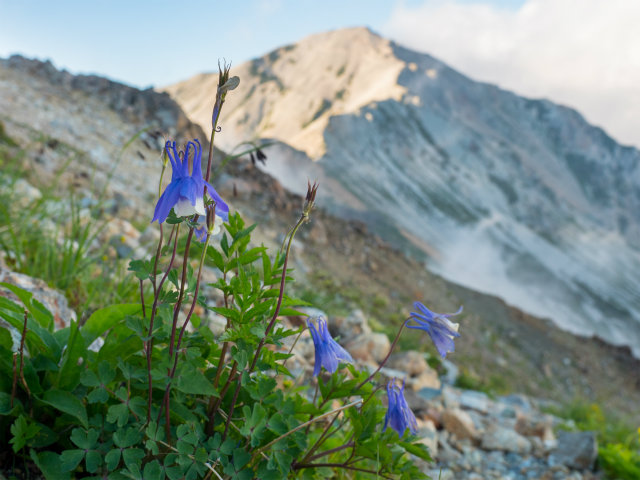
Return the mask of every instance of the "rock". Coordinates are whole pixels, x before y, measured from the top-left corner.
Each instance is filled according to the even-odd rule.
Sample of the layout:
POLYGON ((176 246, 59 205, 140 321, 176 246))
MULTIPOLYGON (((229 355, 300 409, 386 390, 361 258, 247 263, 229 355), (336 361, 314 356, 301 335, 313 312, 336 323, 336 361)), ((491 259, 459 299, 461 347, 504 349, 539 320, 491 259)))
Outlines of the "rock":
MULTIPOLYGON (((28 206, 32 201, 39 200, 42 196, 40 190, 33 186, 23 178, 19 178, 10 188, 12 188, 14 198, 16 198, 20 207, 24 208, 28 206)), ((4 184, 2 188, 5 188, 4 184)))
POLYGON ((459 407, 459 401, 460 391, 455 388, 445 384, 442 389, 442 397, 443 403, 446 407, 450 408, 459 407))
POLYGON ((513 430, 494 424, 490 424, 482 435, 481 447, 486 450, 498 450, 522 454, 526 454, 530 453, 532 446, 530 442, 524 437, 513 430))
POLYGON ((485 393, 476 391, 468 390, 464 390, 461 394, 459 398, 459 403, 462 408, 468 409, 472 409, 486 414, 489 410, 490 401, 488 397, 485 393))
POLYGON ((511 394, 505 396, 499 397, 498 401, 508 406, 514 407, 523 411, 530 411, 532 408, 531 402, 526 396, 519 394, 511 394))
POLYGON ((409 378, 408 385, 415 391, 420 391, 424 389, 440 389, 441 385, 440 380, 436 371, 428 367, 428 370, 423 372, 418 376, 409 378))
POLYGON ((515 426, 515 430, 520 434, 529 437, 537 437, 546 443, 549 443, 555 441, 555 437, 552 426, 553 424, 553 420, 551 416, 543 414, 533 416, 520 414, 517 418, 515 426))
POLYGON ((387 364, 391 368, 405 371, 410 376, 417 376, 430 369, 422 353, 411 350, 409 351, 395 353, 391 355, 387 364))
POLYGON ((390 348, 390 342, 387 336, 381 333, 362 333, 348 342, 345 347, 353 357, 354 359, 366 362, 374 361, 380 363, 388 353, 390 348))
POLYGON ((548 461, 549 466, 564 465, 578 469, 592 469, 594 465, 598 453, 596 437, 594 432, 570 432, 562 431, 558 434, 557 441, 557 446, 549 456, 548 461))
POLYGON ((478 432, 470 415, 465 411, 458 408, 445 409, 442 415, 442 424, 447 431, 453 435, 459 440, 466 439, 474 439, 478 438, 478 432))
MULTIPOLYGON (((371 334, 372 331, 362 310, 356 309, 351 312, 346 318, 342 317, 335 317, 333 324, 330 328, 333 335, 338 335, 346 342, 347 342, 363 334, 371 334)), ((386 357, 388 350, 384 354, 386 357)))
POLYGON ((455 385, 457 379, 459 375, 459 369, 454 363, 449 360, 445 359, 441 359, 440 361, 446 372, 442 377, 442 382, 449 385, 455 385))
POLYGON ((425 360, 424 355, 416 351, 405 351, 407 352, 394 353, 389 359, 387 364, 390 368, 405 372, 409 377, 406 385, 415 391, 419 391, 425 388, 436 389, 440 389, 440 381, 437 372, 430 367, 425 360))
MULTIPOLYGON (((54 323, 56 328, 63 328, 69 325, 71 321, 77 319, 76 312, 69 308, 67 300, 61 293, 47 286, 44 281, 22 274, 14 272, 0 266, 0 282, 4 282, 15 285, 32 293, 35 299, 44 305, 53 315, 54 323)), ((16 296, 7 290, 1 289, 0 295, 20 303, 16 296)))
POLYGON ((436 458, 438 451, 438 436, 434 422, 430 420, 417 419, 418 427, 418 432, 417 436, 420 438, 419 442, 423 444, 427 447, 432 458, 436 458))
POLYGON ((455 463, 461 456, 460 452, 454 449, 447 441, 445 435, 438 435, 438 448, 437 459, 442 463, 446 465, 451 465, 455 463))
POLYGON ((140 248, 139 238, 141 236, 139 231, 129 222, 120 218, 113 218, 106 223, 100 233, 100 238, 103 242, 107 241, 110 245, 114 247, 117 253, 120 258, 129 258, 133 257, 140 258, 144 256, 146 252, 140 248))

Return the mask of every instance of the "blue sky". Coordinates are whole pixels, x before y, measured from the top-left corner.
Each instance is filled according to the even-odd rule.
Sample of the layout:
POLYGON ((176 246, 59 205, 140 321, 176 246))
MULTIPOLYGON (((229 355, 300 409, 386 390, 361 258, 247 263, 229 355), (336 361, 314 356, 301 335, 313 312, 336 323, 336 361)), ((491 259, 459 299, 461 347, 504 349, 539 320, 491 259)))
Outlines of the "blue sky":
POLYGON ((216 70, 218 59, 224 58, 236 65, 317 32, 346 27, 366 25, 384 36, 416 50, 429 53, 476 80, 490 82, 524 96, 549 99, 576 108, 591 122, 601 127, 622 143, 640 145, 640 28, 640 0, 424 0, 136 0, 0 0, 0 58, 17 52, 35 58, 52 60, 55 66, 76 73, 95 73, 139 87, 164 86, 190 77, 199 72, 216 70))
MULTIPOLYGON (((56 66, 78 73, 97 73, 141 87, 174 83, 200 72, 214 70, 218 59, 223 57, 237 64, 265 53, 276 47, 294 42, 307 35, 321 31, 352 26, 365 25, 381 32, 397 5, 415 6, 421 1, 359 0, 258 0, 238 1, 200 0, 179 1, 162 0, 146 1, 122 0, 0 0, 0 56, 6 57, 14 52, 42 59, 51 59, 56 66)), ((522 4, 521 0, 494 0, 494 5, 511 6, 522 4)))

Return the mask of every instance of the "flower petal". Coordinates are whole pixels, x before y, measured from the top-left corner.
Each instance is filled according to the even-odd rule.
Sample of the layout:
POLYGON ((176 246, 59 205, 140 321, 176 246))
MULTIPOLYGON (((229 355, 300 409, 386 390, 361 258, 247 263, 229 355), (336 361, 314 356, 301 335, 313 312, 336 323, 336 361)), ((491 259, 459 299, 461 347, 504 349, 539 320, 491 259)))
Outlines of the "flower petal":
POLYGON ((152 222, 156 220, 160 223, 164 222, 168 216, 171 210, 177 202, 180 196, 181 183, 179 179, 175 181, 172 181, 167 187, 159 199, 156 205, 152 222))

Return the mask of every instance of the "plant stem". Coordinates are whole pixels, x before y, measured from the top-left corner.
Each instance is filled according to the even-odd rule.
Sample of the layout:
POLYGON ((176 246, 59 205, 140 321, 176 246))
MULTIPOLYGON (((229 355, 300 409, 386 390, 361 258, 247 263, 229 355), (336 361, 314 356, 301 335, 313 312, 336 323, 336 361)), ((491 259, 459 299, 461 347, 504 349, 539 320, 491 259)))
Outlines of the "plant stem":
MULTIPOLYGON (((259 356, 268 336, 271 332, 279 314, 283 300, 288 260, 292 241, 297 231, 304 221, 308 220, 308 216, 303 213, 291 232, 289 238, 285 254, 280 284, 279 294, 277 304, 272 317, 265 331, 265 335, 260 341, 257 347, 251 364, 248 370, 249 375, 253 371, 257 363, 259 356)), ((232 416, 241 385, 241 375, 238 379, 230 407, 228 418, 223 435, 223 440, 226 439, 229 426, 229 421, 232 416)))
POLYGON ((387 355, 386 356, 374 372, 365 380, 356 387, 355 390, 359 390, 362 386, 371 380, 381 369, 385 365, 394 349, 399 339, 400 335, 408 321, 412 318, 408 317, 402 324, 391 346, 387 355))
POLYGON ((316 422, 333 414, 354 406, 358 405, 362 402, 361 398, 355 401, 332 410, 299 425, 293 429, 278 437, 256 451, 253 455, 263 452, 276 443, 281 440, 301 429, 305 428, 312 423, 316 422))
MULTIPOLYGON (((170 426, 168 427, 170 420, 170 414, 169 405, 171 385, 174 378, 177 367, 179 355, 179 351, 184 333, 192 315, 198 298, 201 276, 207 249, 210 238, 210 235, 207 233, 206 239, 203 247, 199 265, 194 294, 190 308, 179 334, 174 356, 174 363, 172 368, 169 373, 169 379, 166 387, 164 396, 165 418, 166 423, 165 428, 166 430, 170 430, 170 426)), ((193 228, 190 229, 190 238, 193 233, 193 228)), ((170 439, 169 434, 166 438, 170 439)), ((183 278, 183 287, 184 285, 184 276, 183 278)), ((162 405, 160 411, 162 411, 162 405)))
POLYGON ((176 255, 180 225, 179 223, 175 229, 175 234, 174 245, 171 258, 166 270, 159 284, 155 289, 155 275, 158 259, 158 254, 156 257, 156 262, 154 268, 154 276, 153 280, 154 288, 154 299, 151 310, 148 334, 148 339, 146 342, 146 347, 147 369, 149 389, 148 396, 148 406, 147 423, 151 422, 152 396, 152 377, 151 372, 153 341, 153 331, 154 321, 157 309, 157 305, 162 287, 172 268, 176 255))
POLYGON ((307 464, 294 464, 293 466, 294 470, 297 470, 307 468, 317 468, 321 467, 338 468, 343 468, 348 470, 357 471, 361 472, 368 473, 387 479, 393 478, 382 474, 378 471, 356 467, 340 463, 309 463, 307 464))

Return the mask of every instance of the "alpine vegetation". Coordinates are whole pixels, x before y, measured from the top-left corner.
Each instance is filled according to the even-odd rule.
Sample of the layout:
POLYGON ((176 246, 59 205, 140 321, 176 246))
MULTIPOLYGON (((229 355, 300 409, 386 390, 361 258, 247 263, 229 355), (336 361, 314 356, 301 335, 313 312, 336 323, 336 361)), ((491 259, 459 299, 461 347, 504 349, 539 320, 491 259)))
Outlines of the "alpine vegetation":
MULTIPOLYGON (((319 185, 308 183, 304 203, 278 252, 250 242, 255 225, 247 226, 238 212, 232 213, 212 184, 213 145, 225 99, 239 83, 226 65, 221 68, 213 110, 208 159, 203 171, 202 143, 196 138, 179 150, 176 140, 166 142, 155 210, 149 217, 158 222, 158 243, 150 257, 129 262, 139 294, 136 303, 105 305, 91 314, 82 325, 73 320, 68 327, 55 331, 51 314, 26 291, 9 284, 1 284, 19 297, 19 302, 0 297, 0 372, 0 427, 10 444, 14 459, 36 466, 47 479, 94 478, 110 479, 184 479, 275 480, 287 478, 359 478, 412 479, 427 478, 416 460, 430 461, 429 451, 419 440, 416 418, 404 397, 404 383, 385 380, 380 371, 389 358, 405 326, 426 331, 443 357, 454 349, 453 340, 460 335, 449 317, 457 314, 436 314, 417 302, 415 311, 402 323, 386 357, 373 373, 359 368, 349 352, 331 337, 325 318, 309 319, 295 330, 282 318, 303 315, 296 308, 310 305, 288 294, 286 288, 293 279, 288 263, 297 232, 311 220, 319 185), (295 379, 285 363, 294 355, 285 342, 299 339, 308 327, 316 353, 313 375, 295 379), (204 266, 214 269, 218 277, 206 286, 220 291, 221 301, 212 307, 203 293, 204 266), (224 330, 217 335, 199 318, 203 309, 210 309, 225 320, 224 330), (172 178, 164 190, 162 179, 170 163, 172 178)), ((264 153, 257 149, 257 160, 264 161, 264 153)))

